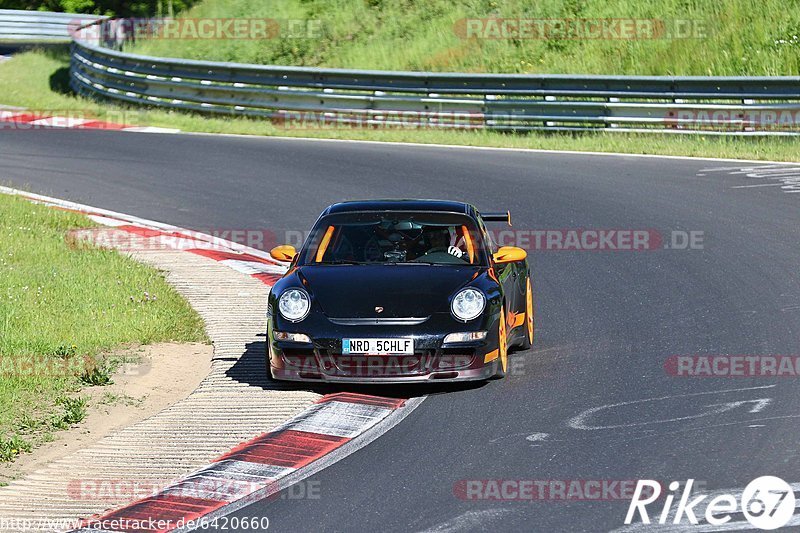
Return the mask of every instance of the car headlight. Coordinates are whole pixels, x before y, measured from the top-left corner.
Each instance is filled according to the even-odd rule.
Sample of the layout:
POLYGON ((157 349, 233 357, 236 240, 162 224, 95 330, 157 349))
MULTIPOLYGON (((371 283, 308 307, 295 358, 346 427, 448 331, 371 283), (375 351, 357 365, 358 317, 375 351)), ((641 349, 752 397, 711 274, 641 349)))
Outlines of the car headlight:
POLYGON ((466 288, 459 292, 453 299, 451 305, 451 311, 455 318, 465 322, 473 319, 477 317, 483 312, 486 303, 486 299, 482 292, 473 288, 466 288))
POLYGON ((310 298, 307 292, 301 289, 287 289, 280 297, 278 301, 278 307, 281 315, 288 320, 294 322, 298 322, 304 319, 308 314, 310 310, 310 298))

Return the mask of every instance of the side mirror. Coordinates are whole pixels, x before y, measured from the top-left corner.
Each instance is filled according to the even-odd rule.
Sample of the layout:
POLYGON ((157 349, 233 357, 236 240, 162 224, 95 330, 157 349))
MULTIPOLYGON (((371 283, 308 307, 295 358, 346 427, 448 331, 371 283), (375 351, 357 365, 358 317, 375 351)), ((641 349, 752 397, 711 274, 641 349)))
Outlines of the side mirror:
POLYGON ((511 246, 502 246, 493 256, 494 263, 507 263, 525 260, 528 254, 524 249, 511 246))
POLYGON ((274 259, 278 261, 285 262, 291 262, 297 254, 296 250, 293 246, 289 245, 282 245, 272 248, 269 255, 274 259))

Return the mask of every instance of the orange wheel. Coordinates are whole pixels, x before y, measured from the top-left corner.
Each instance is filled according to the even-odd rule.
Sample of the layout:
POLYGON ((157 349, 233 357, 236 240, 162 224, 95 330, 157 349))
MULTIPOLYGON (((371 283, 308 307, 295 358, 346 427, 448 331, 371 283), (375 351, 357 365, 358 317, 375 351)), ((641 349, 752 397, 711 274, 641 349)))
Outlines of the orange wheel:
POLYGON ((526 289, 526 317, 527 337, 528 343, 532 345, 534 341, 534 314, 532 290, 530 278, 528 277, 526 289))
POLYGON ((503 374, 507 371, 508 363, 507 325, 506 322, 507 318, 504 307, 499 322, 499 329, 498 346, 501 366, 503 374))

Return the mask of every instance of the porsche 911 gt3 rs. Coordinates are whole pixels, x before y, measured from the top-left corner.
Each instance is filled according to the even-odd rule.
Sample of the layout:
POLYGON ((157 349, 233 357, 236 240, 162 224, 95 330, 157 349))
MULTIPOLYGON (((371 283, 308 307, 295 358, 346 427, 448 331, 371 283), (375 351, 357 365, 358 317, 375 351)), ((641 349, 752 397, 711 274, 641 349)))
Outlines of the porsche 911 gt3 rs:
POLYGON ((323 210, 299 252, 287 244, 271 250, 271 257, 289 263, 288 271, 272 288, 268 299, 267 364, 269 375, 277 380, 378 383, 481 380, 504 376, 508 368, 508 350, 513 347, 530 348, 534 339, 533 296, 526 251, 510 246, 496 248, 485 225, 489 222, 511 222, 509 213, 480 213, 472 205, 451 201, 423 200, 377 200, 336 203, 323 210))

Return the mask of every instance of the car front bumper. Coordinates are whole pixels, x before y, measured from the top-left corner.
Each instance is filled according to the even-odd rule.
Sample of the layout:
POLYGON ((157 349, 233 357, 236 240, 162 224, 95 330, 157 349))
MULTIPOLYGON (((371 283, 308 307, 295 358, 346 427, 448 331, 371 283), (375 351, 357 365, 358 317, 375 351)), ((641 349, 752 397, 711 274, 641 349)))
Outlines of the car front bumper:
POLYGON ((268 370, 273 378, 278 380, 308 382, 377 384, 449 382, 482 381, 496 375, 499 359, 483 365, 479 368, 471 368, 456 370, 435 370, 422 373, 389 373, 377 371, 352 372, 311 370, 288 367, 276 368, 270 365, 268 370))
POLYGON ((294 381, 368 383, 400 383, 441 381, 446 382, 484 380, 496 375, 499 362, 496 337, 479 341, 442 345, 445 333, 438 334, 415 335, 415 351, 413 355, 346 355, 341 353, 341 338, 317 338, 311 343, 296 343, 276 341, 269 335, 267 354, 268 370, 274 379, 294 381))
POLYGON ((275 316, 268 322, 267 341, 267 370, 274 379, 291 381, 361 383, 387 383, 479 381, 496 375, 499 362, 498 351, 498 326, 499 314, 489 312, 479 319, 467 324, 455 322, 449 312, 432 315, 422 323, 411 325, 348 325, 336 324, 319 315, 312 314, 300 324, 291 324, 275 316), (377 356, 343 354, 343 338, 414 338, 414 354, 377 356), (487 331, 487 337, 481 340, 445 344, 444 339, 449 333, 487 331), (286 331, 305 334, 312 340, 306 344, 275 339, 274 331, 286 331))

